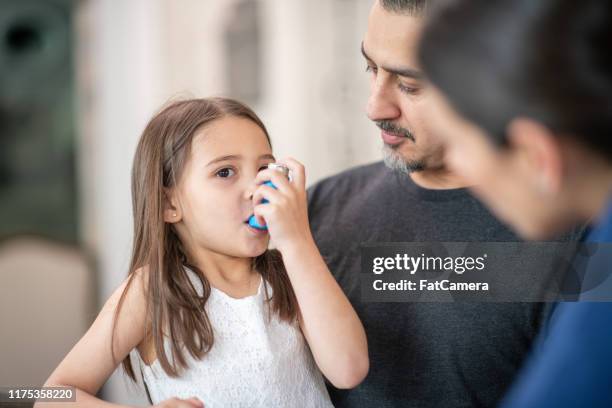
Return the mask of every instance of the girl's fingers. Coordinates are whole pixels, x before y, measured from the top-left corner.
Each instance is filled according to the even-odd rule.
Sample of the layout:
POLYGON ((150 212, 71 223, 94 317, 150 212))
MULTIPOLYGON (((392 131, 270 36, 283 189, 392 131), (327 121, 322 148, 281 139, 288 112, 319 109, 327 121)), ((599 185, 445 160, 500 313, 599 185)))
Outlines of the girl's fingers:
POLYGON ((156 407, 165 408, 204 408, 204 405, 202 401, 195 397, 193 397, 188 399, 172 398, 164 401, 160 404, 154 406, 156 407))
POLYGON ((270 169, 266 169, 259 172, 255 179, 255 183, 259 185, 267 181, 271 181, 281 192, 288 192, 292 188, 291 183, 285 175, 275 170, 270 169))
POLYGON ((190 407, 197 408, 204 408, 204 405, 202 401, 196 397, 194 397, 187 399, 186 402, 190 403, 190 407))
POLYGON ((254 214, 256 221, 259 226, 266 226, 267 224, 264 218, 258 215, 254 212, 254 214))
POLYGON ((304 165, 298 161, 290 157, 288 157, 278 162, 284 165, 290 169, 294 183, 302 189, 305 189, 306 178, 304 165))
POLYGON ((262 184, 254 191, 252 200, 255 208, 260 205, 263 199, 267 200, 271 203, 275 203, 279 201, 282 197, 282 193, 275 189, 267 185, 262 184))
POLYGON ((268 218, 273 210, 274 212, 274 209, 269 205, 264 205, 259 205, 254 208, 254 215, 259 218, 264 220, 264 222, 267 216, 268 218))

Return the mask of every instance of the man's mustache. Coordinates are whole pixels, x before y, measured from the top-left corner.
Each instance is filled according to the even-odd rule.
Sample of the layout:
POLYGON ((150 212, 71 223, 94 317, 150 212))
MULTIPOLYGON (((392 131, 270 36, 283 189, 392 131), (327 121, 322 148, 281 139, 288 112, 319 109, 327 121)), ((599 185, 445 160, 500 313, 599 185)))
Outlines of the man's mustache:
POLYGON ((415 142, 415 138, 413 134, 409 130, 396 126, 392 122, 388 121, 375 121, 375 124, 382 130, 388 133, 399 136, 407 138, 415 142))

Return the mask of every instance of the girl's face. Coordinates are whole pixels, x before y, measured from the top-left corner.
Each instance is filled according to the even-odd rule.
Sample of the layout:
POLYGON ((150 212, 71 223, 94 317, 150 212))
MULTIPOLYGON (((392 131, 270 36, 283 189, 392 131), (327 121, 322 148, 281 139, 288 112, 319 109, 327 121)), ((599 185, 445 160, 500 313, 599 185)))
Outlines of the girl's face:
POLYGON ((212 122, 196 132, 192 141, 191 152, 177 186, 169 192, 170 204, 163 213, 166 222, 174 223, 183 244, 192 251, 207 251, 228 256, 246 258, 258 256, 268 248, 269 237, 267 233, 255 232, 245 223, 253 212, 253 204, 251 197, 254 187, 254 179, 259 171, 275 160, 272 154, 270 145, 262 129, 247 118, 227 116, 212 122))
POLYGON ((493 213, 511 226, 524 237, 531 239, 540 239, 547 238, 562 231, 577 221, 570 204, 571 198, 567 191, 562 191, 561 184, 563 158, 559 149, 554 144, 555 138, 547 136, 545 131, 535 123, 519 122, 510 133, 509 146, 504 148, 496 147, 483 130, 459 115, 440 92, 435 87, 432 91, 433 106, 429 120, 434 124, 435 130, 445 141, 446 151, 445 161, 451 170, 465 178, 474 194, 492 209, 493 213))

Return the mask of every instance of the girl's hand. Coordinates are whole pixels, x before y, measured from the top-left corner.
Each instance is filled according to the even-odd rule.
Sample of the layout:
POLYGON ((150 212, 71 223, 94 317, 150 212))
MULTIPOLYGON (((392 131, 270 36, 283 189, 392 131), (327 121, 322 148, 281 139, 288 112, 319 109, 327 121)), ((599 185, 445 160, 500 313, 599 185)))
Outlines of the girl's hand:
POLYGON ((153 406, 153 408, 204 408, 204 404, 196 397, 191 397, 193 398, 185 399, 173 398, 163 401, 160 403, 153 406))
POLYGON ((274 242, 281 253, 288 246, 312 241, 312 236, 309 225, 307 210, 307 199, 305 187, 305 169, 301 163, 291 158, 288 158, 279 162, 290 169, 292 180, 291 182, 280 172, 270 169, 260 171, 254 181, 258 186, 253 194, 254 213, 260 223, 263 219, 274 242), (267 181, 271 181, 278 189, 262 184, 267 181), (270 202, 263 204, 261 202, 265 198, 270 202))

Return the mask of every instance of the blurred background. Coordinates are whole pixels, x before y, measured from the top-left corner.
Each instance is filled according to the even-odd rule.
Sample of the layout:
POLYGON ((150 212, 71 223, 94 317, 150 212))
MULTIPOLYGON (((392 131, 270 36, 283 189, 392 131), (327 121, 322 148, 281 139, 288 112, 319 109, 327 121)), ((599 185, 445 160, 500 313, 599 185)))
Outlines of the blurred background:
MULTIPOLYGON (((309 185, 342 169, 380 159, 380 142, 374 126, 364 115, 369 85, 364 63, 359 50, 371 2, 362 0, 0 0, 0 386, 39 386, 91 324, 103 302, 127 275, 132 236, 130 185, 131 161, 140 133, 151 116, 163 103, 176 98, 222 95, 237 98, 252 106, 269 128, 276 157, 294 156, 306 165, 309 185)), ((115 402, 146 405, 145 394, 118 370, 100 392, 101 397, 115 402)))

